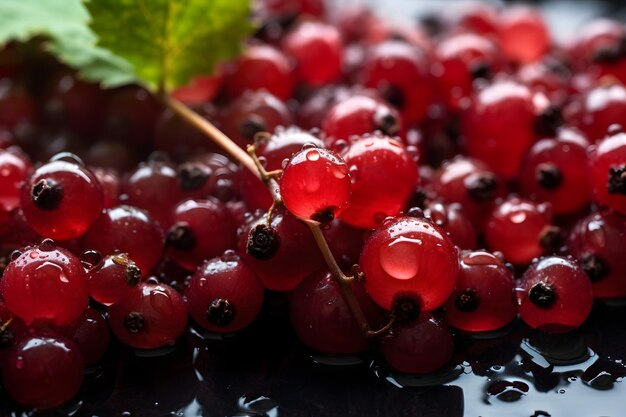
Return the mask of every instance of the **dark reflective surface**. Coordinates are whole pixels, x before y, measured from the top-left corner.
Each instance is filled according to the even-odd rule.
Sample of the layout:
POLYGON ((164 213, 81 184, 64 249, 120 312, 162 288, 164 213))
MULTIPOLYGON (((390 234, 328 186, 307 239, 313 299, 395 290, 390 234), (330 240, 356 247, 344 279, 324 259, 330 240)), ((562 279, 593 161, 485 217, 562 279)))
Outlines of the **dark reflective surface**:
MULTIPOLYGON (((457 334, 455 364, 427 377, 393 374, 375 357, 334 358, 310 354, 295 338, 283 313, 265 313, 260 321, 243 334, 222 338, 191 331, 180 344, 170 351, 135 353, 121 346, 113 346, 108 356, 99 367, 90 370, 84 389, 76 401, 60 410, 37 414, 49 416, 287 416, 354 417, 371 416, 434 416, 443 417, 476 416, 622 416, 626 414, 626 385, 621 382, 626 373, 626 333, 624 326, 626 308, 597 305, 592 316, 579 331, 567 335, 549 336, 532 331, 520 323, 514 324, 505 335, 494 338, 473 338, 457 334)), ((33 414, 21 411, 2 395, 4 416, 33 414)))

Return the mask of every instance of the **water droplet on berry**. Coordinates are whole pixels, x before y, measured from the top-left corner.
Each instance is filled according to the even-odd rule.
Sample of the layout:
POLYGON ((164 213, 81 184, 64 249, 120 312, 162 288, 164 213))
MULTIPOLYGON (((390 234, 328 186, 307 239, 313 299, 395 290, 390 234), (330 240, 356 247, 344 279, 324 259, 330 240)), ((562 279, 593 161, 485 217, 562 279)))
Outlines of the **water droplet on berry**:
POLYGON ((53 251, 56 249, 56 245, 54 241, 54 240, 48 238, 43 240, 42 241, 39 246, 39 250, 41 251, 48 252, 53 251))
POLYGON ((511 222, 517 224, 523 223, 526 219, 527 215, 525 211, 516 211, 509 214, 508 217, 511 222))
POLYGON ((309 143, 305 143, 302 147, 302 150, 310 149, 314 148, 318 148, 318 145, 312 142, 307 142, 309 143))
POLYGON ((11 261, 15 261, 18 257, 22 255, 22 252, 18 250, 13 250, 10 255, 10 259, 11 261))
POLYGON ((101 262, 103 258, 100 252, 93 250, 86 250, 80 257, 80 261, 84 268, 89 270, 93 268, 101 262))
POLYGON ((335 165, 331 165, 331 171, 334 176, 338 179, 342 179, 344 178, 348 175, 348 171, 346 166, 344 165, 339 166, 335 165))
POLYGON ((317 150, 313 149, 306 153, 306 156, 307 160, 311 161, 315 161, 319 160, 320 156, 319 152, 317 150))
POLYGON ((281 163, 281 166, 283 170, 288 166, 290 159, 291 158, 284 158, 281 163))
POLYGON ((463 257, 463 262, 467 265, 477 266, 482 265, 502 265, 502 262, 495 256, 489 253, 485 252, 471 252, 463 257))
POLYGON ((406 280, 413 278, 418 273, 421 260, 422 250, 422 241, 418 239, 414 239, 402 236, 382 246, 379 251, 379 259, 381 266, 385 272, 395 279, 406 280))
POLYGON ((379 224, 380 224, 388 217, 386 213, 380 212, 379 212, 374 215, 374 223, 379 224))
POLYGON ((240 258, 239 257, 235 251, 231 249, 227 249, 223 254, 220 259, 225 262, 232 262, 236 261, 240 258))

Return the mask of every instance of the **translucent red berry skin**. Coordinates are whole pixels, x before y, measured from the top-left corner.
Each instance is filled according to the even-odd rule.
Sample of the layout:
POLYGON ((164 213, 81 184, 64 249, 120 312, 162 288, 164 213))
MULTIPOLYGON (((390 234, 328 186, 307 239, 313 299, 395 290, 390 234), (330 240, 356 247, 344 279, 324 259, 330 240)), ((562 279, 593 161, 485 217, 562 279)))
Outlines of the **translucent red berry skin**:
POLYGON ((462 116, 462 132, 465 137, 468 155, 483 160, 495 174, 505 179, 510 179, 517 175, 523 158, 526 152, 531 146, 535 139, 533 127, 535 120, 535 111, 533 105, 531 92, 526 86, 510 81, 500 81, 489 86, 477 93, 467 111, 462 116), (510 128, 515 125, 515 129, 510 128))
POLYGON ((453 347, 453 339, 451 333, 442 319, 438 318, 427 312, 422 312, 416 321, 407 325, 401 326, 394 330, 394 335, 383 339, 382 352, 387 362, 396 370, 405 373, 426 374, 435 371, 443 366, 452 359, 453 347))
POLYGON ((70 400, 77 394, 83 379, 83 360, 77 346, 70 340, 63 336, 50 334, 35 334, 25 336, 10 352, 5 360, 3 371, 3 385, 11 397, 16 401, 26 406, 38 409, 47 409, 59 406, 70 400))
POLYGON ((624 256, 623 243, 626 238, 626 217, 610 211, 606 210, 592 213, 578 220, 570 233, 567 246, 570 254, 577 258, 583 269, 589 276, 592 282, 594 296, 598 298, 621 298, 626 297, 626 257, 624 256))
POLYGON ((354 136, 372 133, 378 130, 387 135, 395 135, 399 133, 401 128, 401 123, 400 116, 396 110, 388 104, 379 99, 363 94, 358 94, 338 102, 331 107, 322 122, 322 128, 325 136, 324 140, 329 149, 338 140, 347 140, 354 136))
POLYGON ((296 63, 295 73, 299 81, 315 86, 331 83, 339 78, 341 71, 341 57, 342 45, 340 33, 336 28, 323 22, 303 21, 294 28, 283 38, 282 47, 284 52, 295 59, 296 63))
POLYGON ((225 205, 214 197, 203 200, 188 199, 177 205, 174 211, 173 225, 169 230, 166 237, 167 251, 169 257, 185 269, 192 271, 196 269, 204 260, 213 258, 222 254, 225 250, 235 248, 237 241, 237 226, 234 219, 225 205))
POLYGON ((424 212, 425 216, 429 218, 446 232, 455 245, 463 249, 474 249, 477 245, 477 234, 472 222, 466 216, 460 204, 454 203, 447 205, 440 203, 435 202, 428 204, 424 212))
POLYGON ((160 161, 148 161, 150 162, 140 164, 135 171, 131 173, 123 184, 121 191, 127 195, 126 204, 140 208, 147 211, 163 228, 167 228, 171 225, 174 206, 178 203, 181 198, 181 194, 179 190, 177 173, 174 164, 160 161))
POLYGON ((623 123, 624 118, 626 118, 626 87, 619 83, 607 83, 603 84, 593 85, 584 92, 579 99, 574 101, 564 109, 564 117, 566 121, 578 128, 587 136, 590 142, 594 143, 602 139, 606 136, 610 126, 616 123, 623 123))
POLYGON ((432 95, 430 83, 430 77, 427 58, 423 50, 406 42, 389 40, 375 45, 367 50, 364 62, 357 78, 367 87, 378 89, 382 97, 389 102, 399 110, 403 121, 407 125, 420 121, 425 117, 427 106, 431 101, 432 95))
POLYGON ((280 181, 280 192, 286 208, 295 216, 304 219, 318 221, 324 223, 331 221, 347 206, 350 197, 351 183, 347 163, 328 150, 310 147, 302 150, 294 155, 284 169, 280 181))
MULTIPOLYGON (((315 145, 316 147, 323 148, 323 142, 318 138, 309 133, 296 128, 281 129, 276 131, 269 139, 259 142, 256 147, 256 152, 260 160, 264 163, 265 169, 269 171, 281 169, 283 161, 302 149, 304 145, 315 145)), ((235 182, 242 197, 248 208, 252 210, 261 209, 265 210, 269 209, 272 203, 272 197, 264 184, 252 173, 246 169, 242 169, 236 173, 235 182)))
POLYGON ((432 70, 435 75, 438 85, 439 93, 453 111, 462 109, 473 90, 473 83, 475 78, 488 78, 499 70, 500 64, 498 56, 499 50, 493 41, 486 37, 470 33, 459 33, 442 40, 437 46, 435 52, 436 58, 432 70))
POLYGON ((444 306, 446 310, 445 321, 450 326, 462 330, 473 332, 493 331, 502 328, 514 320, 517 315, 517 304, 514 293, 515 283, 512 271, 504 265, 501 259, 487 252, 481 251, 463 252, 460 258, 460 268, 455 289, 444 306))
POLYGON ((251 324, 259 314, 263 303, 264 295, 264 289, 254 271, 237 255, 232 251, 219 258, 208 260, 198 268, 191 278, 185 293, 188 301, 190 315, 201 327, 210 331, 220 333, 228 333, 235 332, 251 324))
POLYGON ((39 120, 39 112, 35 101, 24 88, 13 82, 8 79, 3 79, 0 83, 0 126, 12 131, 21 125, 35 125, 39 120))
POLYGON ((28 324, 38 321, 49 321, 57 325, 65 325, 69 324, 78 318, 87 306, 88 296, 88 288, 86 276, 79 259, 66 249, 55 247, 53 243, 44 242, 38 247, 28 248, 18 257, 9 263, 4 272, 1 282, 2 293, 6 306, 17 316, 28 324))
POLYGON ((104 305, 110 305, 120 301, 131 293, 133 287, 138 283, 141 276, 141 271, 137 265, 125 253, 117 253, 103 257, 102 261, 87 271, 89 287, 89 294, 94 300, 104 305))
POLYGON ((135 287, 130 295, 121 301, 109 307, 109 323, 114 334, 120 341, 129 346, 141 349, 151 349, 174 344, 186 329, 188 312, 186 302, 174 289, 165 284, 157 284, 142 282, 135 287))
POLYGON ((528 63, 537 61, 548 51, 550 44, 550 35, 542 17, 536 9, 528 7, 517 6, 509 8, 503 11, 500 17, 499 37, 501 42, 503 53, 509 60, 520 63, 528 63))
POLYGON ((19 206, 20 202, 20 191, 23 183, 30 173, 32 166, 28 156, 16 147, 10 147, 0 151, 0 203, 8 212, 19 206))
POLYGON ((590 155, 590 167, 589 174, 592 190, 592 200, 596 203, 602 206, 606 206, 622 214, 626 214, 626 133, 620 133, 609 136, 597 143, 590 155))
POLYGON ((587 171, 579 168, 588 165, 587 147, 588 143, 585 138, 573 131, 564 131, 554 139, 543 139, 535 143, 529 151, 525 158, 520 171, 520 184, 524 195, 540 201, 550 202, 555 214, 575 213, 588 205, 590 197, 589 192, 589 179, 587 171))
POLYGON ((231 71, 227 72, 224 87, 229 97, 237 98, 247 90, 257 90, 264 89, 281 100, 286 100, 291 97, 295 85, 295 81, 291 66, 286 56, 279 50, 269 45, 260 44, 251 46, 236 61, 231 71))
POLYGON ((451 160, 445 162, 432 178, 430 186, 436 195, 447 203, 458 203, 462 206, 465 216, 473 222, 478 232, 482 231, 489 215, 495 205, 497 199, 505 195, 505 187, 502 180, 483 163, 479 160, 462 156, 458 156, 451 160))
POLYGON ((354 140, 350 145, 341 155, 348 166, 352 185, 352 191, 348 206, 340 215, 341 220, 352 226, 367 229, 376 228, 385 217, 397 215, 405 206, 407 201, 414 191, 418 180, 418 171, 416 163, 401 143, 389 137, 376 135, 362 137, 354 140), (397 179, 389 182, 389 177, 397 179))
POLYGON ((399 297, 408 297, 416 300, 423 311, 431 311, 443 304, 454 288, 458 271, 458 258, 455 246, 440 228, 427 220, 410 217, 399 217, 385 222, 382 227, 374 232, 364 244, 359 263, 366 277, 365 286, 372 299, 384 308, 390 310, 399 297))
POLYGON ((271 290, 280 291, 287 291, 292 289, 311 273, 325 265, 321 255, 308 227, 287 211, 279 209, 273 211, 270 224, 277 234, 280 240, 277 251, 268 259, 258 259, 249 254, 246 249, 251 231, 258 225, 266 224, 266 218, 265 214, 246 225, 240 235, 237 250, 245 262, 255 271, 264 287, 271 290))
POLYGON ((43 236, 58 240, 66 240, 80 236, 86 232, 101 213, 103 206, 103 191, 101 185, 92 173, 78 164, 58 160, 46 164, 37 169, 22 186, 20 202, 22 210, 29 226, 43 236))
POLYGON ((148 275, 160 259, 164 245, 164 234, 159 224, 144 211, 135 207, 123 205, 106 210, 94 224, 82 240, 83 250, 96 250, 103 254, 112 254, 117 251, 129 254, 130 258, 138 265, 144 276, 148 275))
POLYGON ((89 366, 95 364, 105 353, 108 348, 110 339, 110 332, 107 320, 100 312, 90 307, 88 307, 79 318, 68 327, 62 329, 63 334, 73 341, 80 351, 84 361, 85 366, 89 366))
MULTIPOLYGON (((591 311, 593 303, 593 295, 591 283, 588 277, 578 264, 568 259, 557 257, 546 257, 532 264, 523 275, 519 283, 518 299, 521 318, 531 327, 550 333, 563 333, 579 327, 586 319, 591 311), (540 288, 536 285, 547 285, 553 292, 554 298, 550 301, 544 297, 538 303, 533 301, 533 288, 540 288)), ((539 290, 535 290, 536 294, 541 294, 539 290)))
POLYGON ((511 197, 495 207, 485 229, 485 236, 488 247, 493 251, 499 251, 504 255, 505 259, 515 264, 523 265, 544 254, 547 250, 541 243, 542 235, 548 231, 548 227, 552 225, 552 213, 549 205, 536 203, 516 197, 511 197))
POLYGON ((293 117, 290 110, 283 101, 266 91, 262 90, 256 91, 247 91, 236 100, 229 105, 222 113, 220 119, 221 129, 234 141, 241 147, 245 149, 245 147, 253 142, 257 133, 262 132, 274 132, 278 126, 288 126, 292 124, 293 117))
MULTIPOLYGON (((316 351, 331 354, 353 354, 367 350, 369 344, 351 313, 341 294, 339 285, 330 273, 322 270, 313 273, 297 286, 291 294, 290 307, 290 315, 293 327, 300 340, 307 346, 316 351)), ((377 328, 384 320, 384 313, 369 297, 361 284, 355 283, 351 288, 362 309, 367 320, 372 328, 377 328)))

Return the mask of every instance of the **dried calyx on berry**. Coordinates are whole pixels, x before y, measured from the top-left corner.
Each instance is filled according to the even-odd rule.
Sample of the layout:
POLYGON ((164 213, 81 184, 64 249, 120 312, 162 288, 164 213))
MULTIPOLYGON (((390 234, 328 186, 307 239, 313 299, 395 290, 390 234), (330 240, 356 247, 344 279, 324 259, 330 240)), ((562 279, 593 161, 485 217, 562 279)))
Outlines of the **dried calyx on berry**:
POLYGON ((592 253, 587 253, 582 257, 581 261, 581 265, 583 269, 587 274, 592 282, 596 282, 609 275, 609 269, 606 263, 601 258, 596 255, 592 253))
POLYGON ((236 314, 236 310, 234 306, 229 300, 220 298, 215 298, 209 305, 207 309, 206 316, 208 322, 221 327, 229 325, 234 319, 236 314))
POLYGON ((539 307, 546 308, 551 307, 554 303, 556 299, 556 294, 552 286, 547 283, 542 281, 537 283, 530 289, 528 297, 531 302, 539 307))
POLYGON ((609 194, 617 194, 626 195, 626 165, 616 167, 610 167, 609 170, 607 187, 609 194))
POLYGON ((455 305, 459 311, 466 312, 472 312, 478 309, 480 302, 480 298, 474 289, 468 288, 458 294, 455 300, 455 305))
POLYGON ((392 313, 395 318, 395 321, 400 324, 406 324, 415 321, 419 316, 421 309, 420 302, 417 296, 413 294, 397 294, 392 303, 392 313))
POLYGON ((251 230, 247 240, 246 249, 248 254, 258 259, 263 260, 271 258, 278 250, 280 246, 280 237, 276 230, 271 226, 264 224, 259 224, 251 230))
POLYGON ((178 168, 178 179, 181 190, 186 191, 196 190, 202 187, 209 179, 213 173, 211 168, 203 164, 192 162, 188 162, 181 164, 178 168))
POLYGON ((136 334, 140 332, 144 329, 145 322, 144 315, 140 312, 131 312, 124 318, 124 325, 127 330, 131 333, 136 334))
POLYGON ((31 191, 31 199, 35 206, 41 210, 50 211, 57 209, 60 205, 63 198, 63 190, 61 186, 54 181, 47 179, 41 179, 32 186, 31 191))
POLYGON ((498 189, 498 179, 494 174, 490 173, 480 173, 482 174, 469 176, 464 182, 465 187, 471 199, 477 202, 484 202, 489 201, 495 197, 498 189))
POLYGON ((184 251, 188 251, 194 248, 196 244, 196 239, 195 235, 191 229, 187 224, 179 223, 172 226, 168 232, 166 239, 166 244, 172 247, 177 250, 184 251))
POLYGON ((535 173, 535 176, 538 184, 545 189, 552 190, 556 189, 562 184, 563 180, 563 176, 561 171, 558 166, 552 163, 542 163, 537 166, 535 173))

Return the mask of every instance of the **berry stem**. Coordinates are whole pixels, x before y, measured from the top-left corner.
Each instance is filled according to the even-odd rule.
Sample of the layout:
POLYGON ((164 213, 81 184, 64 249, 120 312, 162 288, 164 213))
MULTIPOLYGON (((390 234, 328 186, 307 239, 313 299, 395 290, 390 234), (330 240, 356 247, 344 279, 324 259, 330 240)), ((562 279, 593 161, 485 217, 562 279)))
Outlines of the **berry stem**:
POLYGON ((395 315, 392 313, 389 320, 384 326, 377 330, 371 330, 366 318, 358 302, 351 289, 351 286, 356 280, 355 276, 346 276, 337 263, 331 251, 319 225, 317 222, 306 222, 333 276, 339 284, 343 298, 364 335, 369 338, 387 334, 395 323, 395 315))
MULTIPOLYGON (((279 185, 276 179, 279 172, 267 172, 257 157, 254 145, 249 145, 246 152, 242 149, 210 122, 202 117, 179 101, 165 94, 160 95, 164 104, 189 123, 204 133, 212 140, 219 145, 230 155, 264 182, 272 196, 275 205, 282 204, 279 185)), ((339 284, 344 299, 363 334, 367 337, 374 337, 387 334, 395 323, 395 314, 391 313, 389 321, 384 326, 377 330, 371 329, 359 304, 351 289, 351 284, 356 281, 356 276, 346 276, 338 265, 329 247, 318 223, 314 222, 306 222, 321 252, 330 271, 339 284)))
POLYGON ((166 94, 161 94, 161 98, 165 105, 189 123, 207 135, 214 142, 223 148, 226 152, 262 180, 261 175, 257 168, 254 161, 249 157, 247 153, 210 122, 179 101, 166 94))

